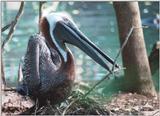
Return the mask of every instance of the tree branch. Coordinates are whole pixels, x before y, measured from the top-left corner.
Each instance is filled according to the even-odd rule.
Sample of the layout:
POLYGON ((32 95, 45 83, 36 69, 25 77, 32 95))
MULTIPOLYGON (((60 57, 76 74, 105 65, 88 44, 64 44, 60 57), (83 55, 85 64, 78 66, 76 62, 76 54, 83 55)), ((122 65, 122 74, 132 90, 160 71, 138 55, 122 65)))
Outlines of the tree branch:
MULTIPOLYGON (((16 27, 16 25, 18 22, 23 12, 24 4, 24 3, 22 0, 20 7, 16 16, 14 20, 12 21, 11 22, 11 23, 2 28, 2 32, 9 28, 11 26, 10 30, 6 38, 3 42, 1 46, 1 54, 3 52, 4 48, 4 47, 8 41, 12 38, 14 31, 16 27)), ((4 86, 6 86, 6 83, 5 76, 3 63, 2 56, 1 57, 1 74, 2 74, 1 78, 3 82, 4 86)))
POLYGON ((8 24, 1 29, 1 32, 3 32, 9 28, 9 27, 15 23, 14 21, 10 21, 12 22, 8 24))
POLYGON ((23 12, 24 5, 24 1, 22 1, 19 9, 17 14, 15 18, 11 23, 11 24, 6 25, 4 28, 1 29, 5 30, 11 26, 10 30, 6 38, 3 42, 1 47, 2 53, 4 48, 4 47, 8 41, 12 38, 14 32, 17 24, 23 12), (13 24, 12 25, 12 23, 13 23, 13 24))

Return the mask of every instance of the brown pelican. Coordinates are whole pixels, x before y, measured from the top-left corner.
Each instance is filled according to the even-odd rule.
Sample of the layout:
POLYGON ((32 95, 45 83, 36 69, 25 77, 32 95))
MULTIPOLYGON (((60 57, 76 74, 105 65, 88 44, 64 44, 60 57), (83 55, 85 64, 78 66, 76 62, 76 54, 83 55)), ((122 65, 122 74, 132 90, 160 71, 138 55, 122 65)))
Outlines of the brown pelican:
MULTIPOLYGON (((25 55, 22 71, 23 71, 23 79, 22 83, 18 86, 17 90, 20 94, 27 95, 35 99, 37 98, 39 101, 45 103, 47 99, 53 104, 59 103, 66 98, 69 94, 71 90, 75 76, 75 68, 74 59, 72 53, 66 45, 66 43, 71 44, 76 46, 82 50, 96 62, 109 71, 111 71, 106 62, 113 64, 113 60, 108 56, 106 55, 93 43, 79 30, 74 22, 69 18, 60 14, 56 13, 51 13, 42 17, 40 23, 40 29, 42 34, 40 35, 37 34, 30 37, 26 54, 25 55)), ((118 68, 118 64, 114 65, 118 68)))

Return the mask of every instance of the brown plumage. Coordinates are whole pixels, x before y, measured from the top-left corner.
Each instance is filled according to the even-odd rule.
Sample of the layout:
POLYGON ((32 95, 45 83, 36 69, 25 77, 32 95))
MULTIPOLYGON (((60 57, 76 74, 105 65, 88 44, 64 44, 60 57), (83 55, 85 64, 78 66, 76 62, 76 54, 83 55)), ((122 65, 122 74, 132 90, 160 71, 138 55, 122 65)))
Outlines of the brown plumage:
POLYGON ((35 35, 30 38, 28 45, 26 54, 24 60, 24 64, 22 68, 24 78, 22 86, 23 85, 25 89, 24 92, 34 99, 38 98, 40 103, 41 102, 45 102, 45 100, 49 100, 54 104, 55 104, 65 99, 70 93, 75 76, 74 63, 72 54, 68 51, 67 56, 67 61, 65 64, 63 61, 56 50, 53 49, 48 47, 45 41, 47 41, 40 35, 35 35), (37 56, 39 60, 37 64, 37 60, 31 60, 36 58, 37 56), (40 64, 38 66, 34 66, 38 64, 40 64), (36 69, 35 67, 37 67, 37 71, 36 69))

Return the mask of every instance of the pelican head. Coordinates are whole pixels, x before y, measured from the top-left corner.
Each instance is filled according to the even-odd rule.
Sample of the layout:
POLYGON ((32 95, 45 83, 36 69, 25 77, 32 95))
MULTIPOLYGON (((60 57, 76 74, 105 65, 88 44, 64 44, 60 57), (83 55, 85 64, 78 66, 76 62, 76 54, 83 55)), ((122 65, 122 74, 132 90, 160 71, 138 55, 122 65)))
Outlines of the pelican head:
MULTIPOLYGON (((81 32, 73 21, 69 16, 57 13, 51 13, 47 15, 42 17, 42 22, 40 26, 42 33, 45 37, 45 35, 47 32, 49 37, 50 35, 51 40, 50 39, 49 43, 52 42, 56 48, 59 52, 65 63, 66 61, 67 63, 67 50, 68 50, 65 44, 67 43, 70 44, 74 45, 79 48, 83 51, 89 56, 96 62, 109 71, 111 71, 107 63, 109 63, 108 62, 112 64, 114 63, 112 59, 104 53, 93 43, 81 32), (44 23, 45 22, 47 23, 44 23)), ((116 64, 115 66, 118 68, 119 66, 116 64)))

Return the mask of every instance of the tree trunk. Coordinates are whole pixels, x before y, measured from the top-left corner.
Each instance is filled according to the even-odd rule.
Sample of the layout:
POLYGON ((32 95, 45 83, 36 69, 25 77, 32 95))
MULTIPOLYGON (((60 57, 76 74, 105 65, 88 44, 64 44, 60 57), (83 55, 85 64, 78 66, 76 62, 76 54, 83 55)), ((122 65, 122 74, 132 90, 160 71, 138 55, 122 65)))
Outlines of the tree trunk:
POLYGON ((160 41, 159 41, 155 44, 154 45, 151 52, 149 56, 149 62, 152 74, 153 75, 157 72, 159 71, 159 53, 160 45, 160 41))
POLYGON ((134 26, 135 27, 129 39, 127 44, 124 49, 122 53, 123 64, 126 68, 125 73, 125 80, 126 78, 125 88, 127 91, 140 93, 141 94, 152 96, 155 96, 156 94, 153 82, 151 78, 151 73, 150 69, 147 55, 145 45, 143 34, 143 31, 141 27, 141 22, 139 9, 138 2, 114 2, 114 6, 117 18, 118 25, 119 31, 120 40, 121 44, 122 45, 128 33, 132 26, 134 26))

